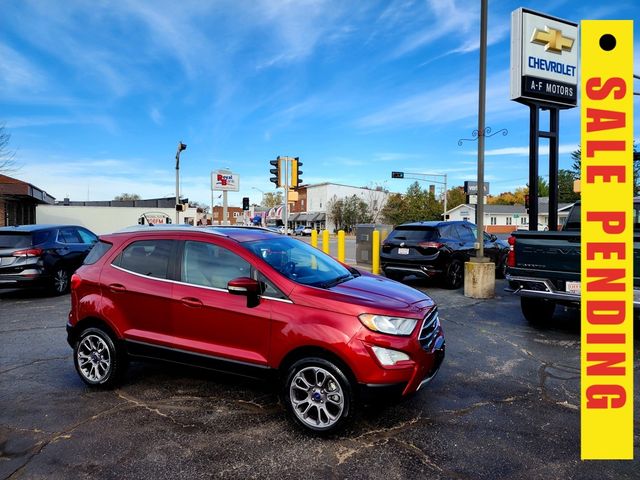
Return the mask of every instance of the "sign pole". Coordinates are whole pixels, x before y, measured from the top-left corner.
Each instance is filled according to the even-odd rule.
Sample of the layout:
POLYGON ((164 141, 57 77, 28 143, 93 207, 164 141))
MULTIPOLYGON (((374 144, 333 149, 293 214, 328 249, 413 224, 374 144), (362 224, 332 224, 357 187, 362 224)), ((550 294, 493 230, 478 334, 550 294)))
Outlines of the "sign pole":
POLYGON ((223 192, 223 225, 228 225, 228 205, 227 192, 225 189, 223 192))
POLYGON ((537 231, 538 217, 538 173, 539 121, 539 106, 536 104, 530 104, 530 136, 529 159, 529 231, 537 231))
POLYGON ((479 102, 478 125, 478 171, 477 175, 478 179, 478 201, 476 211, 477 212, 478 246, 476 257, 480 261, 484 261, 484 238, 483 234, 484 230, 484 170, 485 128, 486 77, 486 61, 487 39, 487 20, 488 0, 482 0, 481 7, 481 30, 480 49, 479 102))
POLYGON ((286 235, 288 235, 288 208, 289 186, 289 173, 290 157, 285 157, 284 162, 285 168, 284 201, 283 213, 284 233, 286 235))

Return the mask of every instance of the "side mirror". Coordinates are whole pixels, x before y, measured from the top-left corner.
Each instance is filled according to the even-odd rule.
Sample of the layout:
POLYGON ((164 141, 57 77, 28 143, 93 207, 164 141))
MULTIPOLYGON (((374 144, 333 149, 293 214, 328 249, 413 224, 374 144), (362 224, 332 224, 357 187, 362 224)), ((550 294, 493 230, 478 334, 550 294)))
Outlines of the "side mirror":
POLYGON ((238 277, 228 282, 227 289, 230 294, 237 295, 243 295, 247 297, 247 307, 252 308, 258 305, 259 303, 260 285, 258 281, 248 277, 238 277))

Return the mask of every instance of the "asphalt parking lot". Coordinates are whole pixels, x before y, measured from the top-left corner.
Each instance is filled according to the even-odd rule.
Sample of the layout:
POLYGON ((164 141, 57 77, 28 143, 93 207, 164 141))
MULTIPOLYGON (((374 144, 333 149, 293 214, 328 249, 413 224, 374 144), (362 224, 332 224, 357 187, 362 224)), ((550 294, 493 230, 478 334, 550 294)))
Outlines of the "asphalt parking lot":
MULTIPOLYGON (((461 291, 449 291, 423 283, 414 283, 438 302, 447 340, 447 355, 442 370, 431 385, 399 404, 366 409, 345 432, 330 438, 314 438, 302 432, 287 420, 273 385, 186 367, 162 364, 132 363, 121 387, 111 391, 99 391, 86 388, 74 370, 64 331, 70 298, 20 293, 0 293, 0 478, 125 478, 148 479, 171 478, 326 478, 537 479, 637 479, 640 468, 640 437, 636 419, 635 462, 581 462, 579 447, 579 317, 573 312, 561 312, 553 329, 538 330, 529 326, 520 314, 518 300, 502 292, 503 281, 497 281, 497 298, 482 301, 465 298, 461 291)), ((638 419, 640 388, 637 372, 640 363, 636 339, 635 372, 635 410, 638 419)))

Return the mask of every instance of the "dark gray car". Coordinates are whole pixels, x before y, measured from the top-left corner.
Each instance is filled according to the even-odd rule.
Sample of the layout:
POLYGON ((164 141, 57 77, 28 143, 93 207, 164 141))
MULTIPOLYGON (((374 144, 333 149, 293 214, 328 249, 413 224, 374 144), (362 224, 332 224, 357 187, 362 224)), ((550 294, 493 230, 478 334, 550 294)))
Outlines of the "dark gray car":
POLYGON ((69 225, 26 225, 14 227, 0 227, 0 288, 45 287, 55 294, 62 294, 68 291, 71 275, 82 263, 97 240, 97 236, 84 227, 69 225))

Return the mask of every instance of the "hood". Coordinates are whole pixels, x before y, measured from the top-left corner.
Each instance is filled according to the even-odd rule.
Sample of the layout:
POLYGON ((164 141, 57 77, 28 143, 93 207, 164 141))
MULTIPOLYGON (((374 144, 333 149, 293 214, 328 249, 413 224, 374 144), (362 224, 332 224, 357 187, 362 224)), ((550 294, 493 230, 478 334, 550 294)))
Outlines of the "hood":
POLYGON ((328 289, 327 292, 331 292, 332 299, 353 304, 357 304, 374 309, 407 310, 418 312, 435 303, 428 296, 418 290, 383 277, 376 276, 362 275, 328 289))

